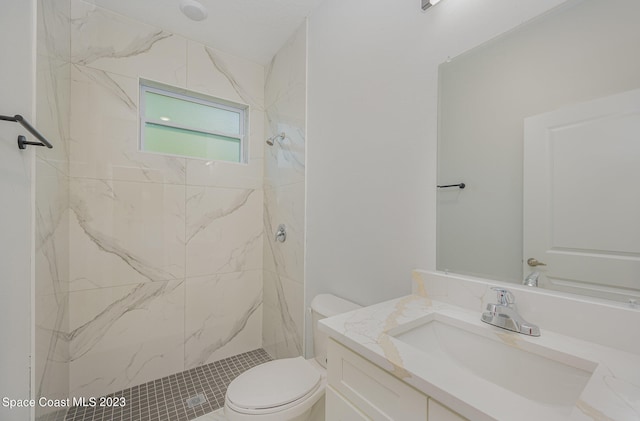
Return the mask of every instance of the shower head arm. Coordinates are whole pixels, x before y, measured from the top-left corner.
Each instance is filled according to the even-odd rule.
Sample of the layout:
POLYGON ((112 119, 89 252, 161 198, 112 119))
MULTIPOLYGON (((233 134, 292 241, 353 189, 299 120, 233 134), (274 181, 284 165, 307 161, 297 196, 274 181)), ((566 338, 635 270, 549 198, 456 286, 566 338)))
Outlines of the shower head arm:
POLYGON ((280 132, 282 133, 273 136, 267 139, 266 142, 268 145, 273 146, 275 140, 279 138, 280 141, 284 140, 286 136, 285 132, 280 132))

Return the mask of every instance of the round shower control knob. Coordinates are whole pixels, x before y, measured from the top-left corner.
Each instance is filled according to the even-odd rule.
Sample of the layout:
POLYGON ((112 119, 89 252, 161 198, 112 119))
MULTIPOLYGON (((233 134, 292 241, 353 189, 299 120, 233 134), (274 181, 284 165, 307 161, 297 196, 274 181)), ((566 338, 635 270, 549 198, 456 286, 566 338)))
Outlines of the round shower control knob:
POLYGON ((284 224, 280 224, 275 235, 275 240, 279 242, 285 242, 287 236, 286 231, 286 227, 284 224))

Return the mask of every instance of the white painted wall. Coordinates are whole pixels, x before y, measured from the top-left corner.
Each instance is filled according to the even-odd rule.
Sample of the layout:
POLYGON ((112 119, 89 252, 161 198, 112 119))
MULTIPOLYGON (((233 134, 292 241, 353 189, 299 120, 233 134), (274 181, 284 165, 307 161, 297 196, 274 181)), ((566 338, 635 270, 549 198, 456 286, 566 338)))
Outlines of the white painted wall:
MULTIPOLYGON (((309 22, 307 160, 307 249, 305 298, 307 305, 316 293, 331 292, 361 304, 368 304, 410 293, 410 273, 413 268, 435 269, 436 229, 436 158, 437 66, 448 57, 453 57, 563 2, 563 0, 516 1, 510 0, 445 0, 423 14, 418 0, 326 0, 312 15, 309 22)), ((311 353, 310 324, 307 324, 307 356, 311 353)))
MULTIPOLYGON (((26 133, 18 124, 1 121, 0 126, 0 196, 2 200, 2 210, 0 220, 0 279, 2 291, 0 295, 0 337, 2 341, 0 353, 0 399, 7 397, 11 399, 30 399, 30 363, 32 330, 31 325, 32 300, 31 296, 32 278, 32 246, 33 242, 32 223, 32 171, 34 159, 34 147, 24 151, 19 150, 16 143, 17 135, 26 133)), ((0 114, 5 115, 21 114, 30 121, 33 116, 35 5, 33 1, 12 1, 10 6, 3 5, 0 15, 0 66, 0 114)), ((8 421, 30 419, 31 408, 11 409, 4 407, 0 400, 0 419, 8 421)))

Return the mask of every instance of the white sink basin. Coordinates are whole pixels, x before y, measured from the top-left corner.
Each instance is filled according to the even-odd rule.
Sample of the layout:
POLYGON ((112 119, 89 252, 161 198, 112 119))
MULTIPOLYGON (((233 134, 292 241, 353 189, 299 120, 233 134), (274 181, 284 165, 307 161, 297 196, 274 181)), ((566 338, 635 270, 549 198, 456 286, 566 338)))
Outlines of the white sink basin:
POLYGON ((485 380, 535 402, 552 408, 556 411, 566 414, 570 413, 596 367, 595 363, 537 345, 534 340, 519 341, 517 334, 506 331, 498 332, 494 328, 472 325, 460 320, 437 314, 397 331, 388 332, 395 338, 425 353, 425 357, 435 359, 440 366, 447 365, 454 366, 467 373, 485 380))

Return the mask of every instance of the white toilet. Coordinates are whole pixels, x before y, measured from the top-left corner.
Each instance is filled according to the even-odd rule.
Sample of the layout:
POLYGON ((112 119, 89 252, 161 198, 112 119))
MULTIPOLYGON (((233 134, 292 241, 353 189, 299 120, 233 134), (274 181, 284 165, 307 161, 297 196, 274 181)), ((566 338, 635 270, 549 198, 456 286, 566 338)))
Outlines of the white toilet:
POLYGON ((306 360, 302 357, 282 359, 264 363, 245 372, 232 381, 227 390, 225 399, 224 412, 229 421, 300 421, 308 419, 314 404, 324 397, 326 381, 326 357, 328 336, 320 331, 317 326, 318 320, 360 308, 357 304, 329 294, 319 294, 311 302, 315 359, 306 360))

